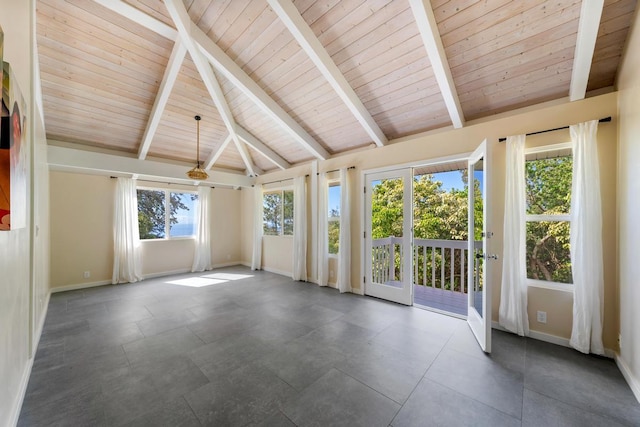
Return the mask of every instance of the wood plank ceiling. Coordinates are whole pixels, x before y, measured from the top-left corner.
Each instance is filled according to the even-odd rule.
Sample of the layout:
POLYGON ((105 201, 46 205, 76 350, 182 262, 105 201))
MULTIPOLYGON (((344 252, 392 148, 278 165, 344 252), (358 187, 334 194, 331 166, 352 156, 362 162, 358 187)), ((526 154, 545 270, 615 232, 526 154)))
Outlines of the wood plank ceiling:
MULTIPOLYGON (((37 0, 37 38, 47 137, 82 149, 108 149, 121 155, 192 162, 195 156, 195 114, 201 115, 201 156, 209 166, 256 174, 364 147, 375 147, 397 138, 444 127, 469 120, 568 96, 575 65, 581 63, 574 57, 580 21, 588 13, 580 0, 528 1, 488 0, 327 0, 142 0, 37 0)), ((598 28, 585 29, 596 37, 587 85, 588 91, 612 87, 636 4, 635 0, 604 0, 598 28)))

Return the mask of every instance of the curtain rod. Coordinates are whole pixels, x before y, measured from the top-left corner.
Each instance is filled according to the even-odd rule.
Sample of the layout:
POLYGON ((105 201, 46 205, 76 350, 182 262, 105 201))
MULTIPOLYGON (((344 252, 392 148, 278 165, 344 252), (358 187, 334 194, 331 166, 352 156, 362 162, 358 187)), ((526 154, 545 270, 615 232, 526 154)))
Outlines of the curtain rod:
MULTIPOLYGON (((336 169, 332 170, 323 172, 324 173, 330 173, 339 171, 341 169, 336 169)), ((356 169, 356 167, 354 166, 351 166, 347 167, 347 170, 356 169)), ((318 175, 320 175, 319 171, 317 174, 318 175)))
MULTIPOLYGON (((269 182, 263 183, 261 183, 261 185, 265 185, 277 183, 287 181, 295 179, 293 178, 284 178, 286 179, 277 180, 269 182)), ((309 177, 309 174, 306 174, 305 177, 309 177)), ((252 187, 254 186, 253 184, 252 187)))
MULTIPOLYGON (((176 185, 191 185, 189 184, 173 183, 169 182, 157 181, 140 179, 136 178, 135 180, 137 181, 144 182, 148 182, 157 184, 176 185)), ((119 177, 114 176, 110 176, 111 179, 116 179, 119 177)), ((211 186, 212 190, 213 189, 217 188, 215 186, 211 186)), ((197 185, 199 186, 195 186, 195 187, 199 187, 202 185, 197 185)), ((234 186, 230 187, 233 188, 233 187, 234 186)))
MULTIPOLYGON (((568 129, 571 126, 565 126, 561 127, 550 129, 539 131, 528 133, 525 135, 528 136, 545 133, 560 130, 568 129)), ((599 119, 599 123, 607 122, 611 122, 612 119, 611 116, 599 119)), ((502 137, 497 141, 502 142, 506 141, 507 137, 502 137)))

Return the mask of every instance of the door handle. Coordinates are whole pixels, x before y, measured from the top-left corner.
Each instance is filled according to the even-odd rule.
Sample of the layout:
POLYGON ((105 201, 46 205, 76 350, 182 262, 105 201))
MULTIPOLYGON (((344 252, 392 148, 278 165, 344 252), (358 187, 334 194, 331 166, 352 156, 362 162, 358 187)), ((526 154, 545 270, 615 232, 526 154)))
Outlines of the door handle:
POLYGON ((490 254, 476 253, 475 257, 477 258, 475 259, 490 259, 497 260, 498 258, 499 257, 495 254, 490 254))

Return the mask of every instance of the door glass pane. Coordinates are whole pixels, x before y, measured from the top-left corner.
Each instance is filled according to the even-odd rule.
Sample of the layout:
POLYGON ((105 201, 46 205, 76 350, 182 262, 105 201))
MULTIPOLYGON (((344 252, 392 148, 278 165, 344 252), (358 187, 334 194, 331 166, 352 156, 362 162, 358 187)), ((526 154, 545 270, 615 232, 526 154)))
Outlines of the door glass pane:
POLYGON ((475 262, 474 269, 473 300, 473 306, 481 317, 484 317, 483 308, 484 275, 483 272, 484 267, 483 248, 483 220, 484 216, 483 207, 483 194, 482 194, 484 174, 483 167, 483 159, 479 159, 474 165, 473 181, 469 183, 469 191, 473 191, 474 227, 474 258, 475 262))
POLYGON ((403 288, 403 247, 402 243, 404 219, 403 203, 404 199, 404 178, 389 178, 372 181, 368 190, 371 191, 371 236, 372 240, 371 249, 371 278, 374 283, 403 288))

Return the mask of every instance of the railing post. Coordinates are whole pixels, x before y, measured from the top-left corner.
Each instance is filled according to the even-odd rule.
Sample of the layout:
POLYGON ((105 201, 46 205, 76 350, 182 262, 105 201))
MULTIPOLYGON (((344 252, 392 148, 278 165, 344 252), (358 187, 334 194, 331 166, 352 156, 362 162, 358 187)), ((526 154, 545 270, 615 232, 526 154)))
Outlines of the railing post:
POLYGON ((394 238, 392 235, 390 238, 390 247, 389 254, 390 258, 389 265, 389 280, 395 281, 395 245, 394 238))

